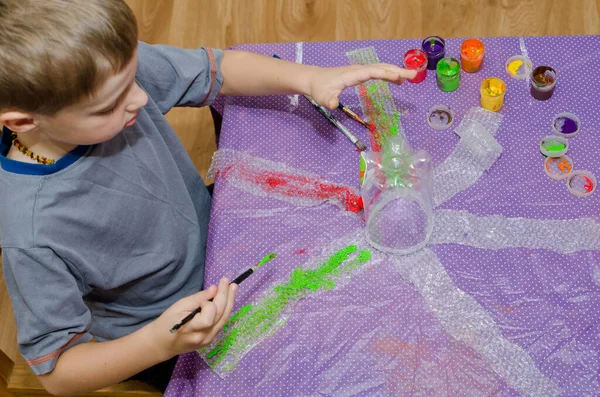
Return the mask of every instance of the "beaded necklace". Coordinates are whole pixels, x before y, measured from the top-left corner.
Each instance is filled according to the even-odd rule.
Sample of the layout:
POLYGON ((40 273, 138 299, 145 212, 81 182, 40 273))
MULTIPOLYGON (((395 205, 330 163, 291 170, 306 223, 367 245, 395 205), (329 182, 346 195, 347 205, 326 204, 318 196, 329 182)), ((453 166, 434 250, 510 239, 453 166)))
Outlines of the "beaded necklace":
POLYGON ((47 165, 51 165, 56 163, 56 161, 42 156, 40 156, 34 153, 28 148, 19 141, 16 134, 12 133, 11 137, 13 145, 22 153, 41 164, 47 165))

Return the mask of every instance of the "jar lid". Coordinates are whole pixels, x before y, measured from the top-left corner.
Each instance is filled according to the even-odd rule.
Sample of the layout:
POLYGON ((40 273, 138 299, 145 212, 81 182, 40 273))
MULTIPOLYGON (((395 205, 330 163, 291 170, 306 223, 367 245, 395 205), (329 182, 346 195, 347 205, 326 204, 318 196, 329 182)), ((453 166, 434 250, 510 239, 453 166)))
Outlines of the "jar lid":
POLYGON ((547 175, 551 178, 555 180, 561 180, 566 178, 572 173, 574 165, 572 159, 565 155, 560 157, 547 157, 544 163, 544 169, 547 175))
POLYGON ((597 182, 595 175, 588 171, 581 170, 577 170, 570 175, 567 180, 567 188, 569 192, 576 196, 581 197, 586 197, 590 195, 594 192, 596 188, 597 182))
POLYGON ((533 68, 531 60, 524 56, 520 55, 516 55, 511 57, 506 61, 505 66, 507 73, 511 78, 519 80, 523 80, 527 78, 531 73, 533 68))
POLYGON ((570 138, 576 135, 580 130, 581 123, 579 117, 571 113, 567 112, 563 112, 555 116, 552 122, 552 128, 554 132, 558 135, 570 138))
POLYGON ((427 117, 427 121, 430 127, 436 130, 446 130, 453 124, 455 116, 453 111, 448 106, 444 105, 435 105, 428 110, 427 117))
POLYGON ((563 137, 554 135, 543 137, 540 143, 540 150, 543 155, 549 157, 560 157, 566 154, 569 148, 569 143, 567 139, 563 137))

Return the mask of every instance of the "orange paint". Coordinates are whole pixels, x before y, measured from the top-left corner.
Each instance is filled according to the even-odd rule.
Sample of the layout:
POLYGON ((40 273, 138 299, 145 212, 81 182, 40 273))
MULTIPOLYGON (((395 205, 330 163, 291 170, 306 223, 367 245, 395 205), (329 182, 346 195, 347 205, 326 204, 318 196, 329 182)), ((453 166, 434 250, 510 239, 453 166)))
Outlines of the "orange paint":
POLYGON ((461 64, 462 68, 465 72, 472 73, 476 73, 481 69, 485 53, 485 46, 480 40, 476 39, 468 39, 463 42, 461 46, 461 64))

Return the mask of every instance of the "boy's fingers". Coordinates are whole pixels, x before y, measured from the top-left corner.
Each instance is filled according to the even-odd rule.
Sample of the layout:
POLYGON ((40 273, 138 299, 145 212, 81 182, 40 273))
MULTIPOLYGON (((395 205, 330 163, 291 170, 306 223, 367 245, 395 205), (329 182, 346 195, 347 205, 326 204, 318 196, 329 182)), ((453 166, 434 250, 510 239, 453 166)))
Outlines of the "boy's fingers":
POLYGON ((216 306, 216 315, 215 322, 218 322, 222 317, 226 307, 228 299, 229 287, 229 280, 225 277, 220 280, 218 288, 217 293, 213 301, 216 306))
POLYGON ((228 321, 232 311, 235 302, 235 298, 237 294, 238 288, 237 284, 233 284, 229 286, 229 290, 227 303, 222 317, 216 325, 211 336, 211 341, 218 334, 223 327, 226 322, 228 321))
POLYGON ((217 311, 216 305, 212 302, 205 302, 202 307, 202 311, 195 316, 186 326, 185 330, 189 332, 196 332, 204 330, 211 327, 215 324, 217 311))
POLYGON ((403 68, 399 67, 395 65, 382 63, 382 64, 373 65, 387 70, 388 70, 395 74, 404 79, 411 79, 415 77, 416 77, 417 71, 403 68))
POLYGON ((211 285, 210 287, 193 295, 187 297, 180 300, 177 307, 178 310, 187 311, 192 311, 200 307, 211 299, 213 299, 217 291, 216 285, 211 285))

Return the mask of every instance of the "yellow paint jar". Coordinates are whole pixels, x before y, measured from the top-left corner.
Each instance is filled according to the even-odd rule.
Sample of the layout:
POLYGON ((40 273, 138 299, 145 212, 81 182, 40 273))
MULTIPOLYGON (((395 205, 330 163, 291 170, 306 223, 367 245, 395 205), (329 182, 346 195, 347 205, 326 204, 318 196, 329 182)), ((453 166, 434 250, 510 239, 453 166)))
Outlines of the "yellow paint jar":
POLYGON ((484 80, 480 86, 481 100, 481 105, 484 109, 495 112, 500 110, 502 108, 506 91, 506 84, 500 79, 496 77, 492 77, 484 80))

